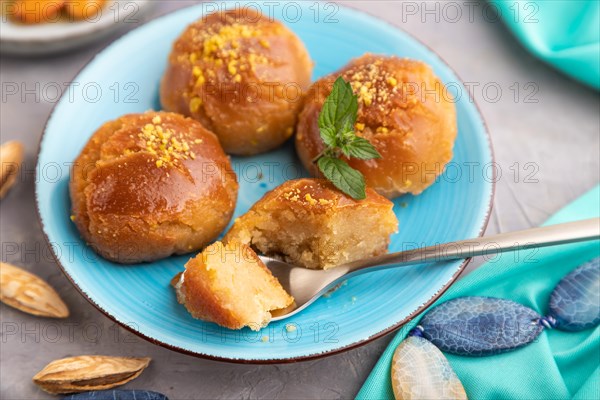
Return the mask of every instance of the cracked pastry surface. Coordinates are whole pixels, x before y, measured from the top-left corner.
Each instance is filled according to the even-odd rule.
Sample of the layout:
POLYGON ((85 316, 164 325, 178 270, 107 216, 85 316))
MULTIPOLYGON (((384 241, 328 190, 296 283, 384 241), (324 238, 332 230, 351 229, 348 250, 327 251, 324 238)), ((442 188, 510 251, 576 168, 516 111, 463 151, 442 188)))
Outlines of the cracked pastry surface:
POLYGON ((238 186, 233 170, 215 135, 193 120, 177 114, 162 112, 148 112, 140 114, 129 114, 104 124, 92 136, 74 163, 70 184, 70 192, 72 203, 72 219, 85 241, 104 258, 121 263, 138 263, 199 250, 216 238, 229 222, 236 203, 238 186))
POLYGON ((227 153, 241 155, 257 154, 277 147, 289 138, 293 133, 303 94, 310 84, 312 65, 308 52, 298 37, 281 23, 250 8, 244 7, 210 14, 191 24, 175 42, 161 84, 160 94, 162 106, 165 110, 177 112, 198 120, 217 135, 227 153))
POLYGON ((344 263, 386 253, 391 234, 397 231, 398 221, 392 209, 393 203, 370 188, 366 190, 367 197, 363 200, 355 200, 336 189, 330 182, 324 179, 305 179, 289 180, 268 193, 250 208, 248 212, 237 219, 224 237, 223 242, 234 241, 244 243, 264 254, 279 256, 288 262, 310 268, 328 269, 344 263))
POLYGON ((366 184, 390 199, 406 193, 419 194, 433 183, 453 156, 453 147, 457 132, 456 114, 454 101, 442 83, 427 64, 415 60, 367 54, 353 60, 340 70, 316 81, 308 91, 299 118, 295 140, 297 152, 304 166, 315 176, 320 176, 318 169, 312 161, 324 148, 318 125, 318 117, 326 98, 331 91, 336 78, 341 75, 352 87, 358 98, 358 114, 354 132, 370 141, 382 155, 381 159, 361 160, 353 158, 346 160, 351 167, 358 170, 365 176, 366 184))

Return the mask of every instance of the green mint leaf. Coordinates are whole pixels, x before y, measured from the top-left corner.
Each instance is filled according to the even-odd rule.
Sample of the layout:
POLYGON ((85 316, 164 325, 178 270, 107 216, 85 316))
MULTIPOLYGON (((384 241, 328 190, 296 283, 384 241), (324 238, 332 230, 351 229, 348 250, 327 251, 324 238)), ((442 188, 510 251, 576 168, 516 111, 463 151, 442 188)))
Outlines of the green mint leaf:
POLYGON ((352 168, 344 161, 340 159, 328 156, 324 156, 318 159, 318 166, 323 175, 328 179, 340 190, 355 199, 361 200, 366 198, 365 186, 365 181, 363 175, 358 171, 352 168))
POLYGON ((348 157, 352 157, 364 160, 372 159, 377 158, 381 158, 381 154, 377 150, 368 140, 361 137, 356 136, 352 141, 346 144, 341 147, 343 153, 348 157))
POLYGON ((354 131, 354 127, 356 115, 352 116, 347 116, 341 123, 339 131, 338 130, 339 141, 343 142, 347 142, 353 140, 356 135, 354 131))
POLYGON ((321 137, 326 145, 330 147, 337 147, 339 138, 342 134, 353 130, 356 119, 358 108, 358 104, 357 97, 353 94, 351 85, 344 81, 342 77, 338 77, 334 83, 332 91, 326 99, 318 118, 318 123, 321 137))
POLYGON ((357 136, 354 130, 358 109, 357 97, 353 94, 351 85, 338 76, 334 83, 332 91, 326 99, 319 115, 318 122, 321 137, 326 147, 316 159, 319 168, 325 177, 329 180, 340 190, 355 199, 360 200, 366 197, 366 188, 364 176, 358 171, 352 168, 343 160, 336 157, 341 153, 350 158, 366 159, 381 158, 380 154, 368 140, 357 136))
POLYGON ((327 126, 329 127, 320 127, 320 135, 323 141, 327 147, 329 147, 333 148, 338 146, 337 133, 335 130, 335 127, 331 126, 327 126))

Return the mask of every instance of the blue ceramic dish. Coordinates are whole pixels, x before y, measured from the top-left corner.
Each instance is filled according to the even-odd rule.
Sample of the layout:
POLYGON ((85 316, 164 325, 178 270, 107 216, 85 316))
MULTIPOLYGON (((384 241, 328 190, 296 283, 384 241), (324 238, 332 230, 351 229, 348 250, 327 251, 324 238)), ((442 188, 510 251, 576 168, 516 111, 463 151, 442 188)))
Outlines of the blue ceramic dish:
MULTIPOLYGON (((57 104, 49 120, 40 145, 36 186, 37 205, 44 231, 63 270, 82 294, 107 316, 154 343, 192 355, 238 362, 283 362, 314 358, 358 346, 395 329, 424 309, 454 281, 466 263, 458 261, 379 272, 354 278, 330 296, 322 298, 290 320, 272 324, 258 333, 247 330, 232 331, 193 319, 177 301, 168 281, 183 268, 188 256, 173 257, 152 263, 133 266, 116 265, 99 257, 85 245, 71 221, 68 189, 69 167, 94 131, 103 123, 124 114, 159 108, 158 96, 159 84, 172 43, 187 25, 208 10, 201 4, 159 18, 125 35, 97 55, 77 76, 76 82, 57 104), (291 323, 296 329, 285 329, 291 323)), ((397 55, 421 60, 431 65, 456 99, 459 132, 453 161, 439 181, 419 197, 405 196, 395 200, 395 210, 400 222, 400 232, 392 237, 390 251, 474 237, 482 234, 488 219, 493 195, 492 152, 483 119, 455 74, 438 56, 407 34, 372 17, 350 9, 319 2, 320 13, 316 16, 313 4, 300 2, 285 11, 275 9, 275 17, 284 21, 305 43, 315 63, 314 79, 336 70, 353 58, 368 52, 397 55)), ((305 174, 295 155, 292 144, 288 144, 275 151, 250 158, 232 158, 241 185, 235 216, 243 213, 266 192, 282 182, 305 174)))

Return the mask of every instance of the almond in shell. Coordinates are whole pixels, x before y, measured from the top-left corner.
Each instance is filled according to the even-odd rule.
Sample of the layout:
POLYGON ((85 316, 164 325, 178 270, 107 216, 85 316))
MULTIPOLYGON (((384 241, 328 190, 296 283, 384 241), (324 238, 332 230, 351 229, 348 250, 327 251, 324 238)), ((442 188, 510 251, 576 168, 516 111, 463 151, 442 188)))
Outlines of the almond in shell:
POLYGON ((23 157, 23 145, 17 141, 10 141, 0 145, 0 165, 1 169, 0 186, 0 199, 3 198, 15 182, 23 157))
POLYGON ((56 291, 42 279, 36 275, 10 264, 4 263, 0 263, 0 300, 8 305, 27 313, 38 316, 58 318, 65 318, 69 316, 69 310, 56 291))
POLYGON ((109 389, 126 383, 138 377, 149 364, 151 360, 150 358, 136 358, 87 355, 60 359, 49 363, 46 367, 33 377, 33 382, 46 392, 53 394, 62 394, 109 389))

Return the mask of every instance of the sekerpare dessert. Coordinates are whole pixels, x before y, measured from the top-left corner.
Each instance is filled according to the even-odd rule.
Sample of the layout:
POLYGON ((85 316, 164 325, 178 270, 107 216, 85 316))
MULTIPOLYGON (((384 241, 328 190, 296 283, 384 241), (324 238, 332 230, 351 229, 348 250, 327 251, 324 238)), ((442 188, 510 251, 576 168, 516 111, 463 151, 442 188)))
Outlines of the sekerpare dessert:
POLYGON ((160 94, 162 106, 166 110, 180 113, 198 120, 217 135, 227 153, 239 155, 250 155, 268 151, 279 146, 293 134, 303 94, 310 84, 312 65, 308 52, 298 37, 281 23, 259 13, 251 8, 245 7, 220 11, 206 16, 188 26, 174 44, 161 85, 160 94))
POLYGON ((354 129, 357 135, 367 139, 381 153, 381 158, 366 160, 344 158, 350 166, 363 174, 367 185, 390 199, 406 193, 417 195, 430 186, 443 171, 446 164, 452 159, 454 142, 457 134, 456 112, 453 100, 429 66, 423 62, 395 57, 367 54, 352 61, 340 70, 316 81, 307 92, 303 108, 299 117, 295 141, 297 152, 304 166, 316 177, 321 175, 313 160, 325 147, 320 135, 318 120, 324 101, 331 91, 335 80, 340 76, 351 85, 358 98, 358 113, 354 129))
POLYGON ((194 120, 177 114, 162 112, 149 112, 126 115, 104 124, 92 136, 75 162, 70 183, 70 192, 72 204, 72 219, 82 236, 100 255, 109 260, 127 264, 155 260, 170 256, 199 250, 214 240, 227 225, 232 215, 237 197, 238 183, 229 161, 216 136, 194 120))
POLYGON ((274 255, 282 258, 289 263, 315 269, 326 269, 356 260, 384 254, 387 250, 391 234, 397 231, 398 221, 392 209, 393 203, 370 188, 366 188, 366 198, 362 200, 355 200, 335 188, 332 183, 324 179, 309 179, 305 178, 287 181, 267 194, 250 208, 247 213, 236 219, 224 238, 223 242, 241 242, 266 255, 274 255))

